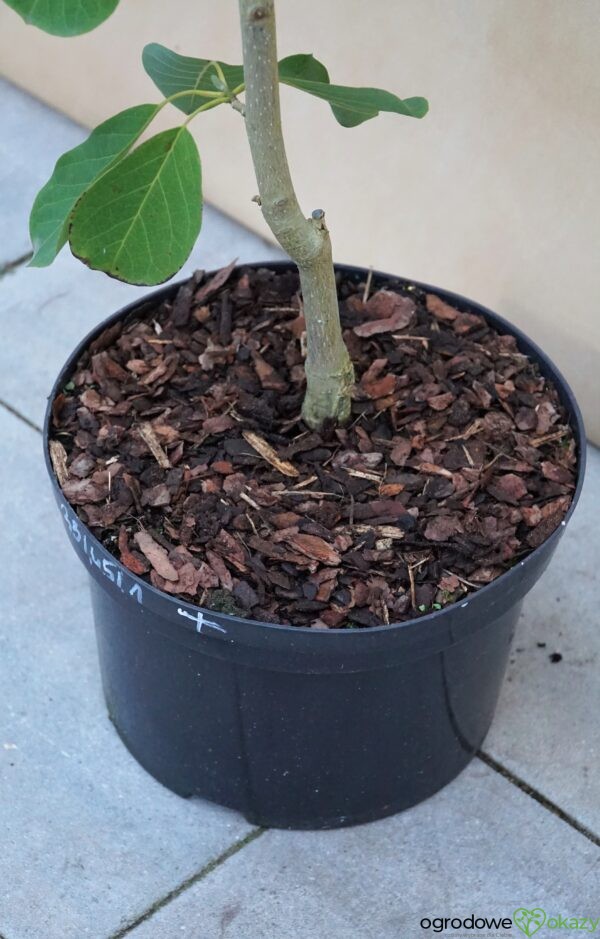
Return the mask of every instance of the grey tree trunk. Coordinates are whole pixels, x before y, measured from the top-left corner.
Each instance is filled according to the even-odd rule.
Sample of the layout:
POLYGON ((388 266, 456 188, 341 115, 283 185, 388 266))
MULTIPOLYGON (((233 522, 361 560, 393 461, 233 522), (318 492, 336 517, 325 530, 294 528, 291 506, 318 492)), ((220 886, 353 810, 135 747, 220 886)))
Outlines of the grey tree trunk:
POLYGON ((295 194, 287 160, 281 126, 274 0, 239 0, 246 91, 245 104, 246 128, 256 175, 263 215, 276 239, 298 266, 303 297, 307 344, 306 372, 307 389, 301 415, 310 427, 319 428, 327 418, 342 423, 350 416, 350 396, 354 378, 353 366, 342 337, 330 240, 323 212, 317 209, 309 219, 304 217, 295 194))

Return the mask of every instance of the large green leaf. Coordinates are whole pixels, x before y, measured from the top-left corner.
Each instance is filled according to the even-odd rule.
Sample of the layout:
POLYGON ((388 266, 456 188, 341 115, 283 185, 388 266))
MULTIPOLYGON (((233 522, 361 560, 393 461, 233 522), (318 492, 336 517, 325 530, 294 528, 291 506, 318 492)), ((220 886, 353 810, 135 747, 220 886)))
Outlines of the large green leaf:
MULTIPOLYGON (((419 97, 402 99, 389 92, 374 88, 356 88, 331 84, 326 67, 310 54, 295 54, 279 61, 279 77, 281 82, 328 101, 338 122, 346 127, 356 126, 384 111, 420 118, 427 114, 428 106, 426 99, 419 97)), ((157 43, 145 46, 143 53, 144 68, 159 89, 166 97, 192 89, 215 92, 217 72, 210 60, 182 56, 157 43)), ((229 90, 238 87, 244 83, 243 67, 220 63, 229 90)), ((190 113, 202 103, 202 97, 192 95, 175 100, 174 104, 186 113, 190 113)))
POLYGON ((186 126, 162 132, 143 143, 102 176, 84 194, 75 207, 68 239, 73 253, 91 267, 132 284, 158 284, 168 279, 179 270, 189 255, 200 230, 202 213, 201 172, 199 155, 194 141, 186 126))
POLYGON ((84 142, 61 156, 58 161, 51 177, 38 194, 32 208, 30 218, 30 233, 34 251, 30 266, 41 267, 49 265, 67 241, 69 216, 79 197, 98 177, 127 152, 156 114, 159 105, 143 104, 123 111, 99 125, 84 142))
POLYGON ((381 89, 340 86, 330 84, 326 68, 311 55, 295 55, 279 61, 279 77, 282 82, 328 101, 338 122, 346 127, 353 127, 378 115, 380 111, 392 112, 421 119, 428 111, 428 102, 422 96, 402 99, 391 93, 381 89))
POLYGON ((119 0, 5 0, 6 3, 22 16, 26 23, 34 25, 51 34, 61 36, 73 36, 88 32, 97 26, 110 16, 118 5, 119 0))
MULTIPOLYGON (((218 88, 214 80, 218 80, 218 73, 211 60, 182 56, 157 43, 153 43, 145 46, 142 56, 143 65, 146 72, 165 97, 169 97, 179 92, 191 90, 216 92, 218 88)), ((228 89, 232 90, 244 83, 243 66, 232 66, 219 61, 228 89)), ((197 94, 178 98, 174 103, 184 113, 189 114, 203 104, 203 98, 197 94)))

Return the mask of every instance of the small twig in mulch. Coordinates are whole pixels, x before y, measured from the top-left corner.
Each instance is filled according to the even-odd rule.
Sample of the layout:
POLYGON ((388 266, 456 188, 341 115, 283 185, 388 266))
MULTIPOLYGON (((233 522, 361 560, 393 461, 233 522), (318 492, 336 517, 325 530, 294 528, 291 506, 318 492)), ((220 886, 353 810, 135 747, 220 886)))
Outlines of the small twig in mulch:
POLYGON ((374 268, 370 267, 368 273, 362 297, 363 304, 366 304, 369 296, 372 281, 373 273, 373 269, 374 268))
POLYGON ((169 469, 171 464, 165 451, 162 447, 152 427, 149 423, 139 425, 139 431, 140 435, 146 444, 159 465, 162 469, 169 469))
POLYGON ((472 588, 476 589, 480 586, 464 578, 452 571, 446 569, 442 570, 445 575, 456 577, 457 580, 466 585, 472 588))
POLYGON ((247 503, 253 508, 258 511, 260 511, 260 507, 248 494, 241 490, 240 494, 240 498, 247 503))
POLYGON ((536 448, 544 444, 556 441, 566 436, 569 432, 569 428, 563 428, 562 430, 557 432, 531 439, 531 445, 536 448))
POLYGON ((409 564, 407 570, 408 568, 408 573, 410 585, 410 589, 411 605, 412 609, 416 611, 417 607, 416 594, 415 580, 414 573, 414 567, 409 564))
POLYGON ((299 471, 288 461, 282 460, 272 446, 261 437, 252 431, 243 430, 242 433, 243 438, 271 465, 281 473, 288 477, 299 477, 299 471))
POLYGON ((62 443, 56 439, 50 441, 49 450, 52 464, 60 485, 63 486, 69 477, 67 466, 67 453, 62 443))
POLYGON ((399 341, 414 341, 422 343, 425 349, 428 349, 430 340, 428 338, 419 336, 411 335, 400 334, 396 334, 392 337, 399 341))

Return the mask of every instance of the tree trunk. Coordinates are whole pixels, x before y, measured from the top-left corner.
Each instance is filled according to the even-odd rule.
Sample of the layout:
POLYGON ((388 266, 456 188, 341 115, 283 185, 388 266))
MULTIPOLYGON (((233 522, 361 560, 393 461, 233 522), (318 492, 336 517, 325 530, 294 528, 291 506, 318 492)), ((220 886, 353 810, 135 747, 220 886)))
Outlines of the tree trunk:
POLYGON ((246 128, 256 175, 263 215, 276 239, 298 266, 303 298, 307 340, 306 376, 308 385, 301 415, 311 428, 319 428, 328 418, 342 424, 350 416, 350 396, 354 378, 353 366, 342 337, 330 240, 322 210, 316 210, 310 219, 304 217, 295 194, 287 161, 281 126, 274 0, 239 0, 246 91, 245 104, 246 128))

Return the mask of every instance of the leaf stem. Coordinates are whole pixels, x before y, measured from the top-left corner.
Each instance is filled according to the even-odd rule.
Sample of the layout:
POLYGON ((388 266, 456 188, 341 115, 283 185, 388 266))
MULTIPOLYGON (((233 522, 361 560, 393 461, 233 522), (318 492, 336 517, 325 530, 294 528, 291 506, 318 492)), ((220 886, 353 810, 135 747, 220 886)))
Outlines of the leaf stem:
POLYGON ((209 91, 194 89, 190 89, 175 93, 172 95, 164 99, 161 103, 161 107, 168 103, 171 103, 180 98, 188 96, 196 96, 205 98, 214 99, 218 97, 221 98, 224 96, 224 92, 214 91, 209 91))
POLYGON ((211 109, 223 103, 227 103, 228 99, 226 96, 222 95, 218 98, 207 102, 192 112, 185 120, 184 125, 185 126, 198 114, 211 109))
POLYGON ((219 62, 214 59, 211 63, 214 67, 218 77, 222 85, 222 90, 228 90, 228 87, 224 72, 223 71, 219 62))

